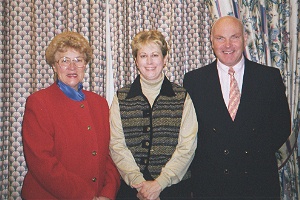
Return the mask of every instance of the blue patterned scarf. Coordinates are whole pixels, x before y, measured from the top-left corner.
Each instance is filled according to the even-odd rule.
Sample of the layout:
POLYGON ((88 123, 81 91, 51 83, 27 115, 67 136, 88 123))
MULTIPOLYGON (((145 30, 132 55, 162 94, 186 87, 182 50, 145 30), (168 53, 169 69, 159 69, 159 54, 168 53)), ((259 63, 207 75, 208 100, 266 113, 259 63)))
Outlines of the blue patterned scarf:
POLYGON ((64 94, 71 99, 77 101, 81 101, 85 99, 85 96, 82 90, 83 88, 83 84, 81 83, 79 83, 78 87, 78 91, 75 90, 71 87, 63 83, 62 81, 58 80, 57 79, 57 84, 59 88, 63 91, 64 94))

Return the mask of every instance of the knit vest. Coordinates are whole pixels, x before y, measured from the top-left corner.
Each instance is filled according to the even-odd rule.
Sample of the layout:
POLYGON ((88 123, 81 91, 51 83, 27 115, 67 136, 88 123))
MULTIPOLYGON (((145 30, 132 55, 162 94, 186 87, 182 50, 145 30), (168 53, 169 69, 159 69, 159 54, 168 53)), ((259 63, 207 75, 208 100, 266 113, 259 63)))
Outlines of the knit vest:
MULTIPOLYGON (((178 85, 171 83, 176 96, 166 96, 159 94, 156 98, 152 107, 152 109, 146 97, 140 92, 141 95, 138 95, 131 98, 126 98, 131 85, 126 86, 118 91, 118 97, 123 130, 125 137, 126 144, 133 156, 142 173, 148 170, 153 179, 157 178, 160 174, 162 169, 169 160, 174 152, 177 145, 183 110, 183 106, 186 98, 186 90, 178 85)), ((182 180, 190 178, 190 172, 189 170, 182 180)))

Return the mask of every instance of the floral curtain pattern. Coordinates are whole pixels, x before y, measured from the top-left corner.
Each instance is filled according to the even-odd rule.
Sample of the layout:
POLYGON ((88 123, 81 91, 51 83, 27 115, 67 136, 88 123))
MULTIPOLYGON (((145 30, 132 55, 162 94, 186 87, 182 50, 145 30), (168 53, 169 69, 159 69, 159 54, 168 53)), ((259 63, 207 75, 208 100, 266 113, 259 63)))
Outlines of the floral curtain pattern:
POLYGON ((274 1, 258 0, 183 0, 82 0, 78 1, 64 0, 19 0, 13 1, 1 0, 0 11, 0 110, 0 199, 19 199, 23 180, 27 170, 23 152, 21 132, 22 120, 26 99, 31 94, 36 91, 47 87, 53 83, 53 71, 45 62, 45 49, 53 37, 57 34, 67 30, 80 32, 89 40, 94 52, 94 56, 86 72, 84 80, 84 88, 103 96, 110 102, 115 91, 124 85, 132 82, 138 73, 131 52, 130 44, 133 36, 141 30, 156 29, 161 31, 166 38, 170 48, 168 63, 164 70, 167 77, 172 81, 182 85, 183 78, 185 73, 208 64, 215 59, 211 47, 209 36, 210 28, 213 20, 223 15, 234 15, 242 19, 247 25, 246 30, 252 37, 245 54, 252 60, 276 67, 281 70, 286 86, 294 122, 293 130, 290 139, 278 155, 279 164, 281 168, 280 174, 283 191, 282 199, 298 199, 298 164, 296 158, 295 140, 298 132, 298 91, 299 83, 298 72, 300 64, 299 22, 298 9, 300 3, 295 0, 278 0, 274 1))
POLYGON ((222 16, 231 15, 241 19, 245 25, 245 30, 248 34, 248 44, 246 48, 245 55, 251 60, 280 69, 282 74, 283 80, 286 86, 286 92, 290 106, 292 121, 292 132, 288 140, 281 148, 277 154, 282 193, 282 199, 298 199, 299 195, 299 169, 297 161, 297 140, 299 129, 299 115, 298 111, 299 103, 299 72, 300 62, 299 51, 300 47, 299 18, 299 13, 298 11, 300 3, 296 0, 279 0, 275 1, 259 0, 207 0, 212 14, 212 18, 216 19, 222 16))

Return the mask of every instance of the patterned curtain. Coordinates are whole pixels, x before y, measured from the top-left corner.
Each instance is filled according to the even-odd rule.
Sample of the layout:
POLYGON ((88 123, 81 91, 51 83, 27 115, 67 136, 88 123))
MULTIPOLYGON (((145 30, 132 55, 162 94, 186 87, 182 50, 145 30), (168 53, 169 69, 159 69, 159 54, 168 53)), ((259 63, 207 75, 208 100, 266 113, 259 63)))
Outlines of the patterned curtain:
POLYGON ((19 199, 23 180, 27 170, 23 153, 21 131, 22 120, 26 98, 35 91, 48 87, 53 81, 53 71, 45 62, 45 49, 53 37, 57 34, 67 30, 80 32, 88 39, 94 50, 94 57, 86 72, 84 83, 85 88, 106 97, 109 103, 115 91, 126 84, 131 83, 138 73, 132 58, 130 44, 134 35, 141 30, 154 29, 160 30, 165 36, 170 47, 168 64, 164 70, 167 77, 172 81, 181 85, 185 73, 212 62, 214 58, 209 39, 210 28, 214 18, 227 14, 235 14, 250 24, 247 30, 255 39, 249 45, 247 52, 248 57, 253 60, 280 68, 286 84, 294 121, 290 142, 283 149, 279 155, 279 163, 283 166, 280 171, 285 199, 297 199, 298 195, 296 180, 297 168, 294 140, 298 131, 297 121, 298 87, 299 49, 297 54, 297 44, 299 37, 297 30, 297 11, 291 12, 290 10, 298 8, 299 4, 296 0, 271 2, 271 1, 245 1, 174 0, 82 0, 78 1, 64 0, 50 0, 46 1, 30 0, 1 0, 0 11, 0 71, 0 185, 0 199, 19 199))
POLYGON ((217 19, 221 16, 230 15, 236 16, 242 20, 246 26, 246 31, 249 36, 248 45, 245 52, 247 57, 251 60, 270 66, 275 67, 280 69, 282 74, 283 80, 286 86, 286 92, 290 106, 292 121, 292 132, 287 142, 281 148, 277 154, 282 193, 282 199, 293 200, 299 198, 299 170, 297 160, 297 138, 299 130, 299 115, 298 111, 299 103, 299 80, 300 56, 299 9, 300 3, 296 0, 279 0, 275 1, 261 0, 207 0, 213 19, 217 19))
POLYGON ((156 29, 162 32, 166 39, 170 48, 169 55, 169 59, 164 71, 167 77, 173 82, 182 85, 183 77, 186 72, 200 67, 212 61, 214 57, 209 40, 209 31, 211 24, 211 20, 208 9, 203 0, 187 0, 183 1, 177 0, 164 0, 160 1, 150 0, 115 0, 110 6, 111 39, 112 53, 112 62, 114 82, 114 87, 116 90, 126 84, 132 83, 138 73, 133 59, 130 45, 131 41, 135 34, 142 30, 156 29))
POLYGON ((105 1, 82 0, 78 1, 56 0, 41 1, 37 0, 18 0, 14 1, 6 0, 1 0, 0 11, 0 70, 0 106, 1 110, 0 119, 0 199, 20 199, 20 193, 24 176, 26 173, 26 165, 23 152, 21 132, 21 128, 22 120, 26 98, 33 92, 47 87, 53 83, 53 72, 50 66, 45 63, 45 49, 56 34, 69 30, 79 32, 87 38, 94 49, 94 56, 91 63, 86 72, 84 83, 85 88, 101 95, 105 97, 106 55, 105 49, 106 33, 106 15, 105 11, 107 6, 105 1))
POLYGON ((158 29, 165 35, 170 47, 169 61, 165 71, 170 80, 182 84, 183 77, 186 72, 210 63, 214 57, 210 47, 209 36, 209 30, 211 23, 209 11, 203 1, 196 0, 178 1, 169 0, 161 1, 147 0, 137 1, 115 1, 83 0, 79 1, 55 0, 42 1, 20 0, 14 1, 2 0, 0 8, 0 37, 1 41, 0 48, 0 79, 1 116, 0 129, 0 199, 21 199, 20 194, 23 180, 27 170, 22 147, 21 127, 26 98, 34 92, 47 87, 53 83, 53 71, 45 62, 45 50, 49 43, 55 35, 67 30, 80 32, 88 39, 94 50, 94 57, 86 72, 84 80, 84 87, 107 98, 109 102, 117 89, 132 81, 138 74, 132 58, 130 44, 132 38, 138 31, 146 29, 158 29))

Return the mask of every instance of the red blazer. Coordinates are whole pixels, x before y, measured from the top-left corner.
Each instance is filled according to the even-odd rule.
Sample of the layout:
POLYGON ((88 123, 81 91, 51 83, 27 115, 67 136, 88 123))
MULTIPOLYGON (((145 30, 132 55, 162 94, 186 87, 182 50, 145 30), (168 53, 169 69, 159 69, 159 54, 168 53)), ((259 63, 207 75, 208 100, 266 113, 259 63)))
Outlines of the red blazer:
POLYGON ((109 155, 109 142, 110 138, 109 119, 109 109, 106 100, 93 92, 84 91, 86 98, 82 101, 74 101, 68 98, 58 87, 56 83, 45 89, 31 95, 27 100, 22 128, 24 151, 28 172, 25 177, 22 190, 22 197, 26 199, 92 199, 96 196, 104 196, 114 200, 120 183, 119 174, 109 155))

